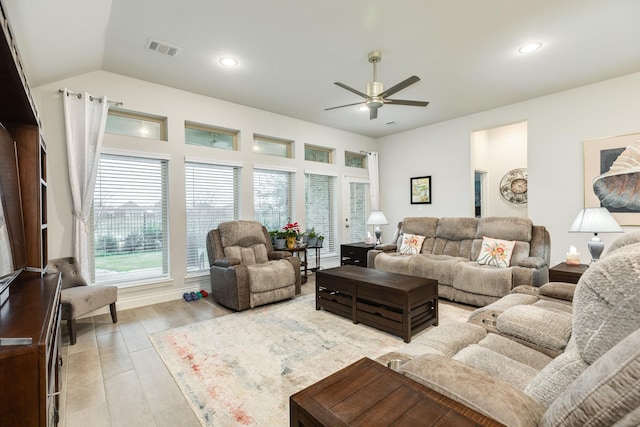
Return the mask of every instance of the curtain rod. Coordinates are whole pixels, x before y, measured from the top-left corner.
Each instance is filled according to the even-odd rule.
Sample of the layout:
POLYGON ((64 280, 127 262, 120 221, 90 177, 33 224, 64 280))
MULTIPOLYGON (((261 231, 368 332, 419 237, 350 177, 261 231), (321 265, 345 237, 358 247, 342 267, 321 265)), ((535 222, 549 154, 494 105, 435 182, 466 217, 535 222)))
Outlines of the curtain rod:
MULTIPOLYGON (((75 95, 80 99, 82 98, 82 94, 80 93, 67 90, 68 95, 71 94, 75 95)), ((119 106, 123 105, 123 102, 115 101, 108 100, 107 102, 116 105, 114 106, 119 106)), ((90 95, 89 98, 92 101, 97 100, 101 103, 103 99, 104 98, 97 98, 90 95)), ((59 93, 64 93, 64 89, 59 89, 59 93)))

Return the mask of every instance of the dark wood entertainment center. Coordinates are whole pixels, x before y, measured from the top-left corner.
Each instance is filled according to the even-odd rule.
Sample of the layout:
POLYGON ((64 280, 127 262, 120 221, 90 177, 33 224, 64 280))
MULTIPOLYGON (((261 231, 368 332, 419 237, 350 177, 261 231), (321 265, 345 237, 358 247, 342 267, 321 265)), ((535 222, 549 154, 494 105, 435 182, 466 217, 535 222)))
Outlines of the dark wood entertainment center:
POLYGON ((6 236, 10 249, 2 251, 8 255, 15 274, 0 274, 0 283, 10 283, 1 289, 3 303, 0 307, 0 410, 0 426, 52 426, 57 424, 60 384, 60 282, 58 274, 45 274, 44 270, 48 261, 47 244, 47 215, 46 146, 41 135, 40 119, 30 91, 3 4, 0 2, 0 109, 0 122, 6 130, 0 137, 0 197, 6 228, 6 236))

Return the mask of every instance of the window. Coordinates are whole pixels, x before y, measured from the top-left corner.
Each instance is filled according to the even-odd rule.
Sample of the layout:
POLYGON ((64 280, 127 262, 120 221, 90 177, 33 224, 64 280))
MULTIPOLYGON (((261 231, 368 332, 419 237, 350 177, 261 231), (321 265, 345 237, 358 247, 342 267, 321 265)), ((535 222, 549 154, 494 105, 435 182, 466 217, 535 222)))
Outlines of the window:
POLYGON ((240 167, 192 162, 186 162, 185 167, 186 198, 187 250, 187 270, 191 272, 204 270, 209 266, 205 261, 207 256, 206 249, 206 236, 209 231, 216 228, 220 222, 235 220, 239 218, 240 167))
POLYGON ((305 145, 305 160, 326 163, 332 163, 332 150, 330 149, 308 145, 305 145))
POLYGON ((254 206, 255 220, 260 222, 270 231, 279 230, 291 220, 295 221, 293 209, 293 190, 294 174, 288 171, 261 169, 254 169, 254 206))
POLYGON ((345 152, 345 166, 365 169, 367 168, 366 155, 349 152, 345 152))
POLYGON ((313 228, 317 234, 325 237, 323 245, 322 253, 330 253, 336 251, 336 235, 335 231, 336 215, 335 188, 335 177, 330 176, 306 173, 305 176, 305 226, 307 231, 313 228))
POLYGON ((134 281, 168 277, 168 255, 167 160, 106 154, 102 154, 98 170, 91 217, 93 256, 91 262, 91 277, 93 282, 97 284, 111 283, 118 284, 134 281))
POLYGON ((282 157, 293 158, 293 141, 254 134, 254 144, 253 149, 255 153, 282 157))
POLYGON ((349 183, 350 189, 349 188, 350 218, 350 241, 355 242, 364 241, 367 235, 367 228, 366 224, 370 210, 370 196, 369 183, 359 182, 354 181, 349 183))
POLYGON ((142 138, 167 141, 167 133, 166 118, 147 114, 118 109, 110 109, 108 113, 105 131, 107 133, 138 137, 142 138))
POLYGON ((237 138, 239 131, 227 129, 213 127, 190 122, 185 122, 185 143, 188 144, 228 150, 237 150, 237 138))

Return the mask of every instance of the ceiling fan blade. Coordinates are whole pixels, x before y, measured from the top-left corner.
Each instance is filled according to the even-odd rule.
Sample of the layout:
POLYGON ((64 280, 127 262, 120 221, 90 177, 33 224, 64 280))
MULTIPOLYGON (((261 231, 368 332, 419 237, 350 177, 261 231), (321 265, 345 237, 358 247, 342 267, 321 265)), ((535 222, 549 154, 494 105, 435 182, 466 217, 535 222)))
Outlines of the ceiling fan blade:
POLYGON ((386 90, 379 94, 380 97, 384 98, 393 94, 421 80, 416 75, 410 77, 390 88, 386 90))
POLYGON ((343 105, 327 108, 326 107, 325 111, 330 110, 346 107, 351 106, 360 105, 358 104, 363 104, 363 101, 359 102, 350 104, 343 105))
POLYGON ((370 108, 370 120, 378 118, 377 117, 378 108, 370 108))
POLYGON ((342 83, 338 82, 334 82, 334 84, 335 84, 342 88, 352 92, 366 99, 368 99, 368 96, 365 94, 361 92, 342 83))
POLYGON ((429 102, 423 101, 404 100, 390 99, 385 99, 384 102, 389 104, 396 105, 416 106, 425 107, 429 104, 429 102))

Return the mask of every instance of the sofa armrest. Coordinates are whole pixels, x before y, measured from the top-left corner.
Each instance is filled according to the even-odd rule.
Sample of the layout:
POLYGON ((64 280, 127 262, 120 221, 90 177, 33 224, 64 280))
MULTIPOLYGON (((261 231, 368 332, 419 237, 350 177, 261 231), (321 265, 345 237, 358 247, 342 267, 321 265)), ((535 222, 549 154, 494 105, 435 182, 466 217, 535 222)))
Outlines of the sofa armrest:
POLYGON ((528 257, 520 260, 517 265, 522 267, 529 268, 539 269, 545 266, 546 262, 541 258, 537 257, 528 257))
POLYGON ((397 251, 397 244, 381 244, 375 246, 375 250, 377 250, 383 252, 393 252, 397 251))
POLYGON ((401 364, 400 372, 408 377, 450 398, 492 418, 507 426, 514 427, 537 426, 546 409, 544 405, 526 394, 522 391, 491 376, 485 372, 452 359, 434 354, 427 354, 401 364))
POLYGON ((227 268, 231 266, 237 265, 241 264, 241 260, 237 258, 221 258, 214 260, 214 261, 213 265, 218 267, 227 268))
POLYGON ((546 297, 550 298, 559 299, 567 301, 573 301, 573 298, 576 287, 576 285, 571 283, 557 282, 550 282, 543 285, 539 288, 539 294, 546 297))
POLYGON ((292 257, 292 253, 287 251, 275 251, 267 253, 269 261, 270 260, 275 260, 284 259, 290 257, 292 257))

